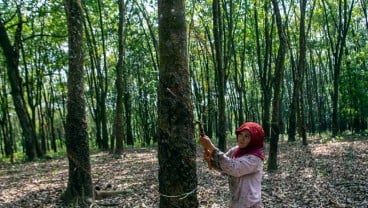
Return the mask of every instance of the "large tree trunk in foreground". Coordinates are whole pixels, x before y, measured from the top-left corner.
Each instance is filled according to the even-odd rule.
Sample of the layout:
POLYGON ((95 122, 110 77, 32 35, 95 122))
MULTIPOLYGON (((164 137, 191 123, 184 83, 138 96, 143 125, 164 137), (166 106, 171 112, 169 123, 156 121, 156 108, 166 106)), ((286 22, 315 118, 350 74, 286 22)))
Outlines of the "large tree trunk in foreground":
POLYGON ((67 108, 68 112, 66 120, 66 140, 67 154, 69 162, 69 178, 67 188, 63 194, 62 198, 65 204, 78 207, 88 207, 88 200, 92 199, 93 195, 90 160, 89 155, 89 145, 87 133, 86 113, 85 108, 84 87, 84 83, 83 79, 84 75, 83 62, 83 14, 81 5, 79 0, 65 0, 65 8, 68 22, 69 42, 69 59, 68 82, 68 99, 67 108))
POLYGON ((185 20, 185 7, 184 0, 173 1, 165 0, 158 0, 159 32, 160 73, 158 93, 158 146, 159 176, 160 208, 178 207, 183 208, 194 208, 198 206, 198 202, 196 193, 197 183, 195 153, 196 148, 194 140, 194 131, 193 116, 190 92, 190 87, 187 51, 187 42, 185 20))

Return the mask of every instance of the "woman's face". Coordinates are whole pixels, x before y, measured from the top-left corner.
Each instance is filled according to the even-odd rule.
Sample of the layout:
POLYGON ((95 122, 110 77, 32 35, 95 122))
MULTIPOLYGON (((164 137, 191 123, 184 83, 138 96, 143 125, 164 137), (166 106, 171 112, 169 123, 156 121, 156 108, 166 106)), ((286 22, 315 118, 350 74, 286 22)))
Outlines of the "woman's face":
POLYGON ((248 147, 246 146, 250 143, 251 139, 251 135, 249 131, 247 130, 245 130, 241 132, 237 135, 237 143, 239 147, 239 148, 243 148, 248 147))

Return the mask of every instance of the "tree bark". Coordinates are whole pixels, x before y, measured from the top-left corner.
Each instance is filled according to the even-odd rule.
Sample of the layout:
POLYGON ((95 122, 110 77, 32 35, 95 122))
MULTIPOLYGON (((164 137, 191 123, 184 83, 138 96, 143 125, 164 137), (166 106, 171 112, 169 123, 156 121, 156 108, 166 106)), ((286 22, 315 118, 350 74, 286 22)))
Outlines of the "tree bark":
MULTIPOLYGON (((257 63, 259 71, 259 80, 261 88, 262 96, 262 124, 264 128, 265 132, 265 139, 267 142, 270 138, 270 131, 271 109, 272 87, 272 77, 270 59, 271 61, 272 43, 272 30, 270 30, 270 23, 269 19, 265 16, 264 23, 264 39, 263 48, 261 42, 261 33, 259 28, 258 13, 258 4, 254 9, 255 26, 256 44, 257 63), (264 52, 262 55, 261 50, 262 48, 264 52)), ((270 12, 270 4, 269 0, 266 0, 263 7, 266 13, 270 12)))
POLYGON ((295 68, 295 73, 294 86, 292 96, 292 100, 290 106, 289 124, 288 135, 288 141, 295 141, 295 138, 297 126, 297 117, 298 119, 299 129, 303 138, 303 142, 307 138, 304 138, 305 133, 304 120, 304 116, 299 116, 305 114, 299 110, 304 105, 301 102, 302 98, 299 97, 304 95, 301 94, 303 83, 303 77, 305 69, 306 53, 306 43, 305 20, 305 12, 306 8, 307 0, 301 0, 300 5, 300 9, 301 15, 299 33, 299 56, 298 67, 295 68))
POLYGON ((158 96, 158 145, 159 177, 160 205, 161 208, 173 207, 188 208, 198 207, 198 202, 196 194, 197 184, 196 165, 195 156, 196 148, 194 140, 194 133, 193 114, 191 98, 190 82, 188 65, 187 42, 185 15, 185 0, 172 1, 168 0, 158 0, 158 6, 159 28, 159 44, 160 62, 158 96))
POLYGON ((125 11, 124 0, 119 0, 118 4, 119 6, 119 13, 118 36, 118 56, 119 56, 117 65, 116 70, 116 80, 117 98, 116 103, 115 122, 114 127, 115 129, 114 134, 115 132, 114 138, 115 136, 116 147, 113 154, 121 154, 123 150, 123 140, 124 134, 123 127, 124 129, 123 120, 123 90, 124 92, 123 83, 123 70, 124 64, 123 66, 124 56, 124 43, 123 38, 125 17, 124 19, 125 11))
POLYGON ((271 135, 270 146, 268 164, 268 170, 273 171, 277 170, 277 157, 279 136, 280 132, 281 120, 281 114, 280 116, 281 108, 280 106, 281 102, 281 85, 283 78, 285 57, 286 53, 287 43, 287 38, 285 33, 277 0, 272 0, 272 3, 276 19, 276 21, 280 43, 279 47, 276 61, 275 66, 275 75, 273 85, 273 92, 274 92, 272 104, 273 107, 272 110, 271 135))
POLYGON ((108 86, 108 71, 106 49, 105 36, 103 18, 104 18, 102 12, 103 12, 103 8, 101 0, 98 0, 97 3, 98 3, 99 23, 101 34, 101 40, 103 60, 103 70, 101 70, 98 66, 99 72, 99 76, 101 79, 99 83, 100 83, 101 96, 100 99, 101 116, 102 138, 102 147, 105 151, 106 150, 108 149, 108 145, 109 137, 108 139, 107 118, 107 112, 106 102, 108 86))
POLYGON ((0 45, 4 52, 6 58, 7 68, 8 75, 11 88, 11 93, 16 112, 22 129, 23 136, 25 139, 25 149, 28 160, 33 160, 37 157, 36 138, 35 128, 31 120, 31 118, 27 109, 27 105, 23 96, 22 80, 18 69, 19 63, 19 57, 21 41, 22 23, 20 11, 18 11, 18 15, 20 19, 18 23, 16 32, 15 37, 14 45, 12 45, 6 30, 5 24, 1 18, 0 21, 0 45))
POLYGON ((0 150, 2 154, 6 153, 5 154, 6 157, 10 158, 10 162, 13 163, 14 161, 15 143, 13 134, 12 129, 12 125, 9 110, 9 103, 7 96, 8 94, 6 85, 2 85, 0 99, 0 104, 1 102, 0 109, 1 114, 0 119, 0 150), (4 146, 1 145, 4 144, 4 146))
POLYGON ((226 86, 225 77, 225 70, 223 62, 223 54, 222 49, 223 45, 222 36, 222 21, 221 8, 221 4, 219 0, 213 0, 212 9, 213 7, 213 31, 214 35, 215 53, 215 59, 216 81, 218 93, 217 100, 218 98, 218 126, 217 130, 218 138, 218 146, 221 151, 226 151, 226 129, 227 131, 226 125, 225 102, 225 84, 226 86))
POLYGON ((69 177, 67 187, 61 198, 65 204, 83 207, 87 207, 89 203, 87 201, 93 197, 92 179, 89 152, 89 142, 87 132, 86 111, 85 107, 84 90, 83 46, 83 13, 80 0, 65 0, 65 9, 67 17, 68 28, 69 60, 68 80, 67 84, 68 88, 68 94, 66 126, 66 141, 67 153, 69 164, 69 177))

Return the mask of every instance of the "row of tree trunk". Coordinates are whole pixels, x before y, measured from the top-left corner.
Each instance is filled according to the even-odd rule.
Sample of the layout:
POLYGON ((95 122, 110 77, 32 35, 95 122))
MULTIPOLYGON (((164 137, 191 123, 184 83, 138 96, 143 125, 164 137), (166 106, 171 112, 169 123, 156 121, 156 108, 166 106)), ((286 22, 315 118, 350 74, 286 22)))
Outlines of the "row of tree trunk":
MULTIPOLYGON (((197 178, 196 174, 194 120, 188 57, 185 1, 158 0, 159 26, 158 62, 159 73, 157 118, 158 160, 159 158, 160 207, 198 207, 198 202, 196 196, 197 178)), ((81 206, 88 206, 88 199, 93 197, 91 170, 89 158, 89 143, 87 127, 85 91, 84 86, 85 71, 83 41, 85 36, 89 43, 96 42, 87 11, 83 11, 83 6, 79 0, 65 0, 65 8, 68 25, 68 43, 69 51, 67 111, 65 127, 65 141, 69 163, 69 175, 68 186, 62 197, 68 203, 81 203, 81 206)), ((279 44, 273 73, 271 73, 270 61, 271 51, 266 49, 271 37, 265 37, 266 47, 263 61, 258 59, 259 77, 263 98, 263 124, 270 139, 270 156, 268 166, 269 171, 277 170, 277 146, 282 124, 281 111, 282 81, 284 77, 285 57, 289 47, 288 36, 277 0, 271 0, 276 22, 279 44)), ((4 22, 0 19, 0 30, 1 46, 5 54, 12 97, 25 140, 26 154, 31 160, 44 154, 47 145, 44 139, 39 145, 33 119, 37 117, 28 113, 20 74, 18 69, 21 46, 22 21, 18 23, 14 44, 11 44, 4 22)), ((90 86, 94 86, 90 107, 96 126, 96 145, 103 150, 109 148, 106 108, 106 99, 108 83, 107 57, 105 47, 103 20, 99 6, 101 40, 103 49, 102 61, 94 44, 87 45, 87 53, 91 60, 87 76, 90 86)), ((216 83, 218 109, 216 120, 218 145, 221 150, 226 150, 226 134, 227 124, 225 99, 226 95, 227 71, 230 56, 224 54, 224 50, 230 54, 235 47, 233 43, 224 41, 222 5, 220 1, 214 0, 212 4, 214 45, 213 44, 216 83)), ((123 137, 127 137, 128 144, 134 144, 130 115, 130 100, 127 80, 124 84, 124 78, 128 77, 128 71, 124 67, 124 0, 119 2, 119 57, 116 69, 116 86, 117 92, 114 131, 111 142, 117 155, 122 152, 123 137), (123 122, 128 126, 123 132, 123 122)), ((294 141, 297 122, 300 132, 306 145, 306 133, 302 92, 306 71, 306 43, 305 12, 307 1, 302 0, 300 10, 301 18, 300 27, 298 64, 293 69, 294 84, 290 106, 288 139, 294 141)), ((334 82, 332 95, 333 111, 333 135, 336 135, 338 129, 337 116, 340 69, 354 1, 350 3, 339 1, 340 16, 337 22, 341 32, 336 34, 336 42, 331 41, 333 77, 334 82)), ((235 84, 238 94, 237 98, 246 103, 240 83, 244 82, 243 73, 239 73, 240 77, 235 84)), ((239 125, 244 118, 242 109, 237 117, 239 125)), ((257 53, 261 58, 261 45, 258 41, 256 49, 257 53)), ((29 97, 28 103, 32 109, 37 105, 29 97)), ((265 34, 270 34, 269 27, 265 26, 265 34)), ((327 34, 333 36, 333 32, 327 27, 327 34)), ((322 0, 325 13, 329 9, 322 0)), ((56 152, 55 138, 51 144, 56 152)), ((260 31, 256 23, 256 35, 260 31)), ((8 144, 12 145, 13 140, 7 140, 8 144)), ((28 90, 27 96, 34 95, 28 90)), ((230 35, 232 25, 229 20, 230 35)), ((258 18, 257 10, 253 17, 258 18)), ((22 19, 20 11, 18 19, 22 19)), ((157 61, 158 57, 151 57, 157 61)), ((209 121, 214 118, 208 116, 209 121)))

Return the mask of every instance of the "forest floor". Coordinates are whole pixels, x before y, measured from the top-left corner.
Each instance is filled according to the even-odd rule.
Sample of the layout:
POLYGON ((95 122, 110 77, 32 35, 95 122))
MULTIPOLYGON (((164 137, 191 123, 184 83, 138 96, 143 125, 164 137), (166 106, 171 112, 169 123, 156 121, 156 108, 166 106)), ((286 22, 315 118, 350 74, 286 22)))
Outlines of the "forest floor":
MULTIPOLYGON (((279 146, 278 171, 272 173, 267 171, 267 165, 265 161, 262 189, 262 197, 265 207, 349 207, 368 207, 368 138, 351 138, 339 141, 323 140, 318 138, 310 140, 308 146, 302 146, 299 142, 291 143, 280 141, 279 146)), ((100 153, 91 155, 93 182, 103 189, 124 190, 123 194, 111 198, 95 201, 97 207, 124 207, 135 208, 158 207, 159 198, 158 185, 158 166, 156 148, 127 149, 124 156, 118 160, 106 153, 100 153)), ((0 207, 5 208, 22 207, 59 207, 59 198, 66 186, 68 178, 68 166, 67 159, 63 158, 19 164, 0 164, 0 207)), ((228 199, 227 177, 212 170, 208 170, 207 165, 202 159, 200 147, 197 147, 198 184, 197 195, 201 208, 226 208, 228 199)), ((269 150, 266 146, 266 156, 269 150)))

